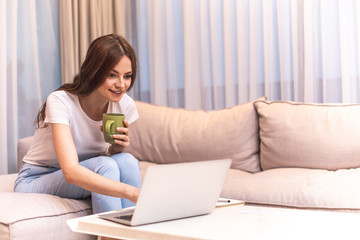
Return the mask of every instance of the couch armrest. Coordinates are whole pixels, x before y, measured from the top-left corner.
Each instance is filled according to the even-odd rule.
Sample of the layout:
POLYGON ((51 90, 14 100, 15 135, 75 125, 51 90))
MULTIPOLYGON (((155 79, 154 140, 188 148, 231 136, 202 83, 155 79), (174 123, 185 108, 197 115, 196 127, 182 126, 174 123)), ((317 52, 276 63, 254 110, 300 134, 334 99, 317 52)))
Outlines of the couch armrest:
POLYGON ((25 155, 29 149, 31 145, 33 138, 33 136, 28 137, 19 139, 18 144, 18 150, 17 167, 17 171, 19 171, 23 163, 22 161, 25 155))

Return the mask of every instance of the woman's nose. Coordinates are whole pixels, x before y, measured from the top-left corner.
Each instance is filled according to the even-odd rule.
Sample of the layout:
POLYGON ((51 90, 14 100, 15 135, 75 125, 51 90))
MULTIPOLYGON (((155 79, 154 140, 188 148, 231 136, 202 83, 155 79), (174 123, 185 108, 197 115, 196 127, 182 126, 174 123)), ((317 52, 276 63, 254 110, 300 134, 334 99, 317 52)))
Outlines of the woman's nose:
POLYGON ((116 83, 116 87, 124 89, 123 88, 125 87, 125 83, 123 77, 120 77, 118 81, 116 83))

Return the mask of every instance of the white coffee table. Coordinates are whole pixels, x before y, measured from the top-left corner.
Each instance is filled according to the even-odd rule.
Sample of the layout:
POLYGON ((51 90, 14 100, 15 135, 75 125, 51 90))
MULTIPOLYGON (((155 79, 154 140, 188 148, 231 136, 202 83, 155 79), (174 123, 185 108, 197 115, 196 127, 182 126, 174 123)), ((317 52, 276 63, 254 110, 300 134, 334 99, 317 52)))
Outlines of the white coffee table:
POLYGON ((223 240, 240 239, 317 239, 360 239, 360 232, 359 228, 360 218, 360 214, 355 213, 313 210, 308 210, 272 207, 261 206, 235 205, 234 206, 220 207, 215 209, 213 213, 207 215, 135 227, 129 227, 101 219, 94 215, 68 220, 67 222, 73 231, 100 236, 105 236, 122 239, 170 240, 209 239, 219 239, 223 240))

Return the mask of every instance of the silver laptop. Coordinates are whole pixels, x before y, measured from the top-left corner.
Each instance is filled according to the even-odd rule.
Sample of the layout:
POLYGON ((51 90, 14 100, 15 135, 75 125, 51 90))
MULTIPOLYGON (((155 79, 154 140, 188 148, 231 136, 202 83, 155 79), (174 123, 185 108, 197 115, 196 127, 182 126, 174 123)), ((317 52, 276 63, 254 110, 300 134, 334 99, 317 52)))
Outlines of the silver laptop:
POLYGON ((211 213, 216 206, 217 200, 220 194, 229 169, 231 164, 231 159, 218 160, 171 164, 162 164, 149 166, 145 174, 136 207, 109 213, 100 214, 99 217, 116 222, 132 226, 140 225, 195 216, 207 214, 211 213))

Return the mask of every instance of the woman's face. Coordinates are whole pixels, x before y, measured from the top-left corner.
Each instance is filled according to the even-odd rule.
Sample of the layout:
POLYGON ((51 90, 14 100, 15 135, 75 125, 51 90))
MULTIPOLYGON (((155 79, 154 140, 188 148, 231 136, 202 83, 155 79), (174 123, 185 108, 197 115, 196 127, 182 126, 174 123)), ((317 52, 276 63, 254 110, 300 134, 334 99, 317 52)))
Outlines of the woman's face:
POLYGON ((103 83, 97 90, 107 101, 117 102, 121 100, 122 96, 126 93, 127 89, 130 87, 132 79, 132 70, 131 61, 129 57, 123 56, 114 68, 111 70, 106 79, 103 83))

